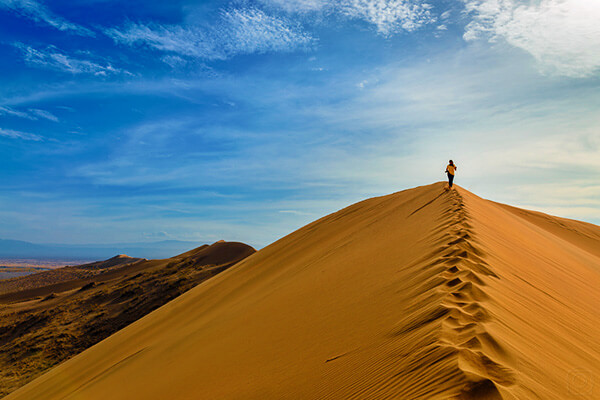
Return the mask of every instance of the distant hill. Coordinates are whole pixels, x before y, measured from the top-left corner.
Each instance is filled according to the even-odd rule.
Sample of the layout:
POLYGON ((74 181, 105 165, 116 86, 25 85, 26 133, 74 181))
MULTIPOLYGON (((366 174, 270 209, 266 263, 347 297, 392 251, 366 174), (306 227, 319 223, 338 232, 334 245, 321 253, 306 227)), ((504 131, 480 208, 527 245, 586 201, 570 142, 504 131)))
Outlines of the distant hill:
POLYGON ((116 254, 127 254, 133 257, 158 259, 171 257, 175 254, 179 254, 191 248, 198 246, 198 242, 171 240, 153 242, 123 243, 111 244, 85 244, 79 245, 57 244, 37 244, 24 241, 14 240, 0 239, 0 258, 54 259, 52 258, 69 259, 105 259, 116 254))
POLYGON ((119 255, 111 258, 105 261, 100 261, 92 263, 75 266, 69 266, 36 273, 24 276, 4 280, 0 280, 0 299, 4 293, 19 292, 20 296, 27 297, 29 292, 37 289, 41 287, 47 287, 51 290, 64 291, 66 287, 73 284, 71 282, 101 274, 111 269, 116 268, 146 260, 147 259, 135 258, 123 255, 119 255))
POLYGON ((56 269, 0 282, 0 397, 14 391, 51 367, 81 352, 192 288, 201 282, 223 271, 255 252, 253 248, 242 243, 221 241, 210 245, 205 245, 171 258, 159 260, 148 260, 119 255, 105 261, 56 269))

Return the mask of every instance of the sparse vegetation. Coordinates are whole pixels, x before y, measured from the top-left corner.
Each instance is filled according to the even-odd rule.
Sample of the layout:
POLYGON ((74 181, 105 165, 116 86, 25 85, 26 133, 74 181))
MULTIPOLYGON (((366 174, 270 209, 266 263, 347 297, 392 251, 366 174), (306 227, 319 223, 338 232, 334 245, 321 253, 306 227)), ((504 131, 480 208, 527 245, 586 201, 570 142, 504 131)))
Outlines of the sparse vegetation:
MULTIPOLYGON (((63 285, 67 289, 62 292, 48 292, 46 286, 40 286, 26 298, 19 296, 20 291, 0 296, 3 303, 0 307, 0 366, 0 396, 4 396, 38 376, 51 367, 77 354, 137 320, 209 278, 224 270, 255 251, 251 247, 238 243, 218 243, 209 247, 204 247, 169 260, 133 262, 117 268, 111 268, 95 265, 94 270, 104 272, 91 275, 88 281, 78 279, 62 283, 76 282, 79 286, 63 285)), ((69 267, 75 269, 85 268, 69 267)))

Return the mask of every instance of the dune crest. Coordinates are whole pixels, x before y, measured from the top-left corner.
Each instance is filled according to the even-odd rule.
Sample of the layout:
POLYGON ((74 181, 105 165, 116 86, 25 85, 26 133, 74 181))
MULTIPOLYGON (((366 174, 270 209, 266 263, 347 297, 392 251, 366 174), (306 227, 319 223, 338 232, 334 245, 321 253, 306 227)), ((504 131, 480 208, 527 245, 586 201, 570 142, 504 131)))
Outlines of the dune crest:
MULTIPOLYGON (((453 190, 445 194, 447 204, 443 210, 440 222, 426 239, 436 244, 437 250, 430 255, 424 269, 422 261, 414 265, 414 274, 422 274, 421 284, 413 287, 412 297, 419 302, 410 306, 414 309, 409 319, 400 321, 398 335, 411 342, 421 342, 418 350, 400 362, 402 369, 410 372, 400 375, 408 384, 401 391, 403 398, 419 398, 419 393, 428 392, 432 395, 431 381, 419 379, 432 371, 438 371, 439 377, 446 381, 446 385, 438 386, 442 393, 447 385, 461 388, 455 399, 468 399, 479 398, 502 399, 498 387, 509 387, 515 384, 514 373, 508 365, 511 357, 485 328, 492 318, 485 305, 490 301, 484 289, 486 276, 498 279, 485 260, 485 253, 478 245, 463 198, 458 192, 453 190)), ((399 389, 403 383, 398 382, 399 389)))
POLYGON ((600 227, 523 210, 484 200, 459 187, 447 192, 443 183, 438 183, 366 200, 315 221, 258 252, 9 395, 6 399, 162 399, 166 398, 247 399, 522 399, 539 398, 551 400, 599 397, 600 277, 600 227))

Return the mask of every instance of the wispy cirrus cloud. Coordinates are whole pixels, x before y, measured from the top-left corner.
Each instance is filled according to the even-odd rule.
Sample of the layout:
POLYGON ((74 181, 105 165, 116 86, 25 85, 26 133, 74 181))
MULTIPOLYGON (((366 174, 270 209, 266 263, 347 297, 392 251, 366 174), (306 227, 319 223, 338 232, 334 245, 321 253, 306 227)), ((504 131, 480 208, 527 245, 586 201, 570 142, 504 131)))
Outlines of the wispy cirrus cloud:
POLYGON ((340 2, 340 7, 343 13, 351 18, 360 19, 372 24, 376 27, 378 33, 387 36, 403 31, 412 32, 425 25, 436 21, 435 16, 431 12, 432 6, 424 2, 413 0, 344 0, 340 2))
POLYGON ((218 35, 222 40, 225 51, 229 54, 241 53, 245 54, 271 52, 286 52, 309 46, 314 40, 311 35, 303 31, 300 26, 280 17, 270 16, 259 9, 234 9, 222 12, 222 28, 218 35))
POLYGON ((0 9, 4 9, 12 11, 24 17, 40 23, 46 24, 59 30, 74 33, 83 36, 95 36, 94 32, 80 25, 70 22, 54 13, 43 4, 33 0, 0 0, 0 9))
POLYGON ((473 15, 473 19, 466 27, 464 37, 467 41, 484 38, 492 42, 502 39, 511 45, 530 53, 538 62, 543 72, 573 77, 585 77, 591 75, 600 69, 600 2, 587 0, 540 0, 533 2, 525 2, 521 0, 464 0, 467 14, 473 15))
POLYGON ((193 57, 209 59, 225 59, 225 54, 217 49, 216 45, 206 33, 196 28, 186 28, 176 25, 163 25, 152 23, 148 24, 136 23, 131 23, 123 28, 110 28, 104 32, 116 42, 132 46, 136 45, 141 46, 145 46, 157 50, 189 57, 193 57))
POLYGON ((34 117, 45 119, 54 122, 59 122, 59 120, 57 116, 48 111, 40 109, 30 109, 28 110, 34 117))
POLYGON ((13 139, 20 139, 30 141, 42 141, 43 137, 39 135, 30 133, 7 129, 0 128, 0 137, 7 137, 13 139))
POLYGON ((322 11, 329 8, 334 4, 336 0, 259 0, 264 6, 269 6, 283 10, 290 13, 302 13, 318 11, 322 11))
POLYGON ((304 14, 314 12, 318 12, 330 15, 337 15, 350 19, 361 20, 373 25, 378 33, 384 36, 389 36, 402 32, 412 32, 438 19, 433 15, 431 5, 421 0, 260 0, 263 4, 283 10, 289 13, 297 13, 304 14))
POLYGON ((0 115, 6 115, 21 118, 32 120, 37 120, 40 118, 55 122, 60 122, 57 116, 46 110, 39 109, 35 109, 31 108, 25 111, 16 110, 10 107, 4 106, 0 106, 0 115))
MULTIPOLYGON (((122 28, 110 28, 105 30, 106 34, 116 42, 133 46, 137 45, 185 57, 213 60, 225 60, 240 54, 245 54, 275 52, 288 52, 309 47, 314 40, 311 35, 303 31, 301 27, 284 18, 269 15, 256 8, 223 10, 217 24, 207 27, 132 23, 122 28)), ((175 59, 171 57, 163 60, 171 65, 173 61, 181 62, 181 58, 175 59)))
POLYGON ((23 111, 16 110, 12 108, 4 106, 0 106, 0 115, 5 115, 22 118, 30 119, 34 119, 36 118, 32 116, 28 113, 23 111))
MULTIPOLYGON (((48 46, 44 49, 36 49, 21 43, 14 43, 13 45, 22 52, 25 62, 29 64, 43 67, 59 71, 68 72, 74 74, 90 74, 98 76, 104 76, 124 73, 131 75, 128 71, 114 67, 109 63, 102 64, 94 61, 73 57, 65 53, 54 46, 48 46)), ((43 116, 39 114, 37 115, 48 118, 48 115, 43 116)))

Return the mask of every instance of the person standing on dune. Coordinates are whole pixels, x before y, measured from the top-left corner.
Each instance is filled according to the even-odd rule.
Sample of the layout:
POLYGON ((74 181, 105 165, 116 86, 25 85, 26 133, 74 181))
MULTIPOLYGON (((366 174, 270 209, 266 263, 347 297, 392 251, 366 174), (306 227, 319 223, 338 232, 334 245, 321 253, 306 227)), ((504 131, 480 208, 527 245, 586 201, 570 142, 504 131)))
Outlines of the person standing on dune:
POLYGON ((457 169, 456 165, 453 162, 453 160, 449 160, 449 164, 446 168, 445 174, 446 173, 447 174, 449 183, 449 188, 452 188, 453 184, 453 180, 457 169))

